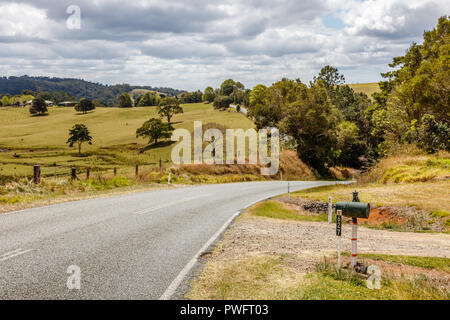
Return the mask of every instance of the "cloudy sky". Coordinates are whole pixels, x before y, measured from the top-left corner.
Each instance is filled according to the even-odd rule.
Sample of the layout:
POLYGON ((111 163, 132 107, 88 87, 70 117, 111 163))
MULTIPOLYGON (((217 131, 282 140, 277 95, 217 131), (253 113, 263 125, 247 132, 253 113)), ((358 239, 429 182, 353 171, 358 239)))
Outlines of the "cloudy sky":
POLYGON ((403 54, 412 41, 421 41, 423 31, 432 29, 440 16, 450 13, 450 0, 325 0, 321 1, 275 0, 218 1, 212 0, 127 0, 50 0, 10 1, 0 0, 0 76, 43 75, 62 77, 74 77, 107 84, 124 83, 139 85, 166 86, 189 90, 204 89, 208 84, 216 87, 225 79, 230 77, 244 83, 248 88, 260 83, 269 85, 283 77, 298 78, 308 82, 326 63, 338 67, 345 75, 348 83, 371 82, 380 80, 379 72, 385 72, 393 57, 403 54), (81 9, 81 24, 79 29, 73 28, 76 14, 68 9, 71 4, 81 9))

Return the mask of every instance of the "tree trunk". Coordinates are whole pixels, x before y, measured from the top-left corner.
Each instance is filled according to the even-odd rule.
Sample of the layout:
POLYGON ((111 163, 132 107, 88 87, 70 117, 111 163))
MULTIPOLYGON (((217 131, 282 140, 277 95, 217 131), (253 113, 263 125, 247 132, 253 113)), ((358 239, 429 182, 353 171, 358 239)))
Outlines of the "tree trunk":
POLYGON ((155 140, 154 144, 156 145, 158 140, 156 137, 155 140))
POLYGON ((81 143, 79 143, 78 146, 78 155, 81 156, 81 143))

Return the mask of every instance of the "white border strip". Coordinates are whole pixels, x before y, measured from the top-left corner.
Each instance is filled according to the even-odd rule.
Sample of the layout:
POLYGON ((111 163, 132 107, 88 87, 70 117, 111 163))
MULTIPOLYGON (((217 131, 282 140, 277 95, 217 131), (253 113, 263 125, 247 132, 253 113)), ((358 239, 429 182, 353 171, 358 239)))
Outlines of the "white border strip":
MULTIPOLYGON (((176 291, 184 279, 189 273, 195 265, 199 257, 207 250, 209 246, 215 242, 234 220, 235 218, 241 214, 241 211, 238 211, 228 220, 225 223, 205 244, 188 263, 181 271, 168 287, 165 291, 160 297, 159 300, 170 300, 170 299, 176 291)), ((250 207, 259 202, 267 200, 275 196, 268 196, 253 202, 248 205, 242 209, 246 209, 250 207)))

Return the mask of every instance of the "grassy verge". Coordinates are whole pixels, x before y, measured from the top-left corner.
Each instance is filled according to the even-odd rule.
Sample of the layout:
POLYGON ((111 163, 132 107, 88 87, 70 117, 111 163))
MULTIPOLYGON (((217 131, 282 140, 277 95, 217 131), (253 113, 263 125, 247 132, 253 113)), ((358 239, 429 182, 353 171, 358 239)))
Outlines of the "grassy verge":
MULTIPOLYGON (((376 261, 384 261, 389 263, 393 263, 412 266, 427 269, 432 269, 441 270, 450 273, 450 259, 448 258, 432 257, 434 258, 426 257, 407 256, 401 255, 372 254, 365 254, 363 253, 358 256, 362 258, 367 258, 376 261)), ((343 255, 350 255, 347 252, 343 255)))
POLYGON ((316 215, 303 213, 303 214, 296 211, 288 208, 283 204, 279 202, 275 201, 266 201, 253 206, 248 211, 249 214, 254 216, 272 218, 284 220, 309 221, 324 222, 328 219, 326 214, 320 214, 316 215))
MULTIPOLYGON (((382 274, 381 289, 369 289, 367 285, 367 276, 354 273, 344 270, 336 270, 335 266, 326 260, 317 264, 316 271, 308 274, 302 274, 291 268, 284 263, 288 256, 276 256, 260 255, 233 260, 208 262, 202 275, 191 282, 192 290, 185 296, 190 299, 220 300, 237 299, 290 300, 376 300, 380 299, 397 300, 434 300, 439 299, 446 300, 450 299, 450 294, 448 290, 440 286, 424 274, 410 277, 395 277, 389 274, 382 274)), ((427 258, 433 265, 434 258, 427 258)), ((402 259, 407 261, 409 256, 402 259)))

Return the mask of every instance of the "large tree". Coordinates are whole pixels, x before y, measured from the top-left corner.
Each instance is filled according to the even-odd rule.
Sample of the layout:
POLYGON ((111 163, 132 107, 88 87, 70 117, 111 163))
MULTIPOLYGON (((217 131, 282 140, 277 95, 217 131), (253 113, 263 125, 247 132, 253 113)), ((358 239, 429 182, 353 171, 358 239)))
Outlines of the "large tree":
POLYGON ((203 101, 207 101, 209 103, 213 102, 215 98, 215 93, 213 88, 211 87, 207 87, 205 90, 203 95, 202 98, 203 101))
POLYGON ((92 138, 88 129, 84 124, 75 124, 69 131, 69 137, 66 143, 68 143, 71 148, 75 144, 79 145, 78 146, 78 155, 81 156, 81 148, 83 143, 87 142, 88 144, 92 144, 92 138))
POLYGON ((40 98, 40 97, 33 100, 29 110, 30 113, 34 115, 36 114, 38 115, 42 115, 48 112, 46 102, 43 98, 40 98))
POLYGON ((173 115, 183 113, 183 109, 180 105, 180 103, 177 98, 173 97, 166 97, 160 101, 158 108, 158 113, 161 117, 165 117, 167 118, 167 122, 170 123, 173 116, 173 115))
POLYGON ((80 100, 78 104, 76 104, 74 108, 75 108, 76 111, 81 112, 84 114, 88 113, 87 112, 95 109, 95 106, 93 102, 87 99, 84 98, 80 100))
POLYGON ((132 99, 128 93, 124 92, 118 98, 118 106, 121 108, 131 108, 133 105, 132 99))
POLYGON ((152 118, 147 121, 139 128, 137 129, 136 133, 136 137, 143 137, 149 139, 149 145, 153 141, 155 145, 158 143, 158 139, 165 138, 169 138, 173 130, 174 130, 170 123, 163 123, 160 119, 152 118))

